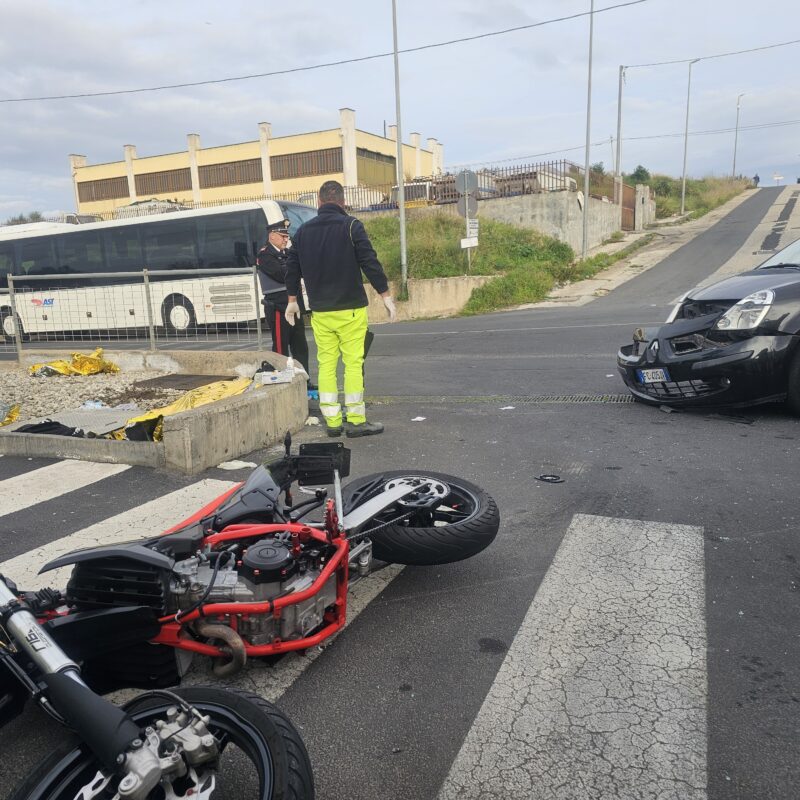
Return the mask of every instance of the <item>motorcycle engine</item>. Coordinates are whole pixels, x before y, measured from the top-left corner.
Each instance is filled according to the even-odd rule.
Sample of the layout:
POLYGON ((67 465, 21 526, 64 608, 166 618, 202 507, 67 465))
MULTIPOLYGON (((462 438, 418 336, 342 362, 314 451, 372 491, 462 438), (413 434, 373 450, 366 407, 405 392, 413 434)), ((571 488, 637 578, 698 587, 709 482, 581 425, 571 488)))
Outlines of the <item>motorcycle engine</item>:
MULTIPOLYGON (((223 551, 215 556, 223 560, 214 576, 214 563, 205 558, 196 556, 176 562, 168 585, 174 611, 189 609, 202 598, 205 604, 226 602, 261 603, 306 590, 318 578, 323 566, 320 550, 304 548, 297 557, 293 554, 291 544, 276 537, 268 537, 231 551, 223 551)), ((237 619, 237 632, 253 645, 268 644, 276 639, 287 640, 304 637, 322 625, 325 611, 336 601, 336 578, 334 574, 318 592, 305 601, 284 607, 277 621, 273 614, 243 615, 237 619)))

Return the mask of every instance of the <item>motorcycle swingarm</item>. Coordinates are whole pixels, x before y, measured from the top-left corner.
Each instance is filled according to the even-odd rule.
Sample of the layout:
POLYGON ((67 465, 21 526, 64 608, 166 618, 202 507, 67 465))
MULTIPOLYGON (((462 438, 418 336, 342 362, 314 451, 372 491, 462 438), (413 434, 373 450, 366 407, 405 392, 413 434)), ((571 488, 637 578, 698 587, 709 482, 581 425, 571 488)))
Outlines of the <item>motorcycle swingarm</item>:
POLYGON ((401 484, 394 487, 385 489, 377 496, 367 501, 349 513, 344 515, 342 522, 344 529, 348 531, 355 531, 361 526, 379 513, 407 495, 419 490, 419 486, 405 484, 401 484))

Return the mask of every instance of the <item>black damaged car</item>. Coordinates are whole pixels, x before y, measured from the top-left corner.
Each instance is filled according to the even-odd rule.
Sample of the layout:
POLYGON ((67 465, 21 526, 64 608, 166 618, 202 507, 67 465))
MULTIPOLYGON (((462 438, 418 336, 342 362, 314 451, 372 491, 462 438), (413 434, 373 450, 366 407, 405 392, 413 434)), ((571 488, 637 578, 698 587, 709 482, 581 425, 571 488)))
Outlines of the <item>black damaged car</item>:
POLYGON ((626 385, 638 400, 659 405, 682 406, 740 406, 786 400, 792 411, 800 416, 800 240, 796 240, 755 269, 705 287, 692 289, 681 298, 664 324, 659 327, 635 329, 632 344, 621 347, 617 357, 618 368, 626 385))

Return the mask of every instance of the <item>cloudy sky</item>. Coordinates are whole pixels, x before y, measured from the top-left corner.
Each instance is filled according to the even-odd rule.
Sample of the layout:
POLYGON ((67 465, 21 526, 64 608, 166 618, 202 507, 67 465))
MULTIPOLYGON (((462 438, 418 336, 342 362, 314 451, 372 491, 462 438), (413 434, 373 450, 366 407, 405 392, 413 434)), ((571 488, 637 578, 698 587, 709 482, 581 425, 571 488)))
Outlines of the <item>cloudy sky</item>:
MULTIPOLYGON (((134 0, 125 4, 98 0, 1 0, 0 100, 112 91, 249 75, 388 52, 392 48, 391 0, 294 0, 290 3, 192 0, 134 0)), ((391 57, 286 75, 116 96, 0 103, 0 221, 19 212, 69 210, 74 208, 67 154, 85 154, 90 164, 121 160, 124 144, 136 144, 140 157, 184 150, 187 133, 199 133, 204 147, 257 139, 257 122, 271 121, 274 136, 337 127, 339 107, 355 108, 358 128, 380 134, 395 115, 391 57)), ((446 166, 487 164, 575 147, 552 156, 582 163, 585 134, 588 17, 401 55, 403 130, 444 142, 446 166)), ((757 3, 726 0, 649 0, 595 15, 592 132, 591 160, 613 165, 610 138, 616 132, 618 66, 693 58, 800 39, 800 4, 795 0, 761 0, 757 3)), ((757 171, 768 186, 776 173, 792 184, 800 175, 800 124, 746 129, 764 123, 800 122, 800 43, 776 49, 700 62, 693 67, 690 131, 705 131, 735 126, 737 94, 742 98, 737 170, 749 175, 757 171)), ((653 171, 681 174, 683 137, 639 138, 684 132, 687 64, 629 69, 625 88, 622 166, 627 171, 641 163, 653 171)), ((408 48, 525 25, 589 10, 588 0, 398 0, 399 48, 408 48)), ((732 168, 733 132, 689 138, 689 175, 727 174, 732 168)), ((597 11, 626 0, 594 0, 597 11)))

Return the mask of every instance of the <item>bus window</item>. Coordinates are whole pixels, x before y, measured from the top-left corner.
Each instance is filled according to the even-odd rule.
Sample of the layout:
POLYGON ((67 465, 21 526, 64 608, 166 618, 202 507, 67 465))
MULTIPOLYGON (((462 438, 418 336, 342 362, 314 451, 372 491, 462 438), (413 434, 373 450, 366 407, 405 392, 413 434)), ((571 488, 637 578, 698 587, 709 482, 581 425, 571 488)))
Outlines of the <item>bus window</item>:
POLYGON ((140 271, 144 265, 138 225, 126 225, 121 227, 107 230, 103 232, 103 239, 105 246, 107 262, 107 268, 109 272, 140 271))
POLYGON ((237 253, 247 250, 247 233, 244 214, 239 213, 223 214, 197 218, 200 263, 203 268, 235 268, 245 266, 237 253))
POLYGON ((196 235, 196 227, 195 220, 171 220, 167 221, 142 225, 141 230, 144 242, 145 265, 149 270, 188 269, 197 268, 196 235))
POLYGON ((0 288, 4 289, 8 287, 8 275, 13 273, 13 244, 0 244, 0 288))
POLYGON ((38 237, 21 241, 21 255, 19 263, 19 273, 25 275, 57 274, 58 270, 55 255, 55 237, 38 237))
POLYGON ((87 231, 89 232, 71 233, 58 237, 59 271, 63 273, 91 273, 103 271, 105 266, 99 231, 87 231))

